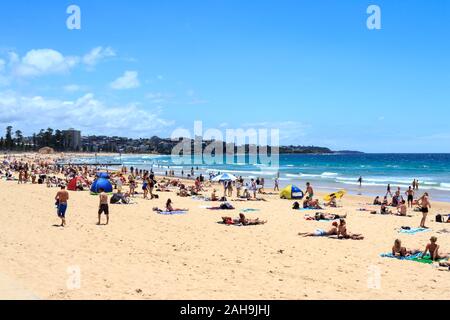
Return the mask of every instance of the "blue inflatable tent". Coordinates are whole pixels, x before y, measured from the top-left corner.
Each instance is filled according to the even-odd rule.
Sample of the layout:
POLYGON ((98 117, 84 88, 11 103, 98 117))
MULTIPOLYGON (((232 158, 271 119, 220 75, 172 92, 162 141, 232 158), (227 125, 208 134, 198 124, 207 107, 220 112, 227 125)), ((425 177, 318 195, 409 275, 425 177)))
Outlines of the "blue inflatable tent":
POLYGON ((99 189, 105 189, 103 190, 107 193, 112 193, 113 191, 113 187, 109 180, 104 178, 97 178, 93 183, 91 187, 91 194, 100 194, 99 189))

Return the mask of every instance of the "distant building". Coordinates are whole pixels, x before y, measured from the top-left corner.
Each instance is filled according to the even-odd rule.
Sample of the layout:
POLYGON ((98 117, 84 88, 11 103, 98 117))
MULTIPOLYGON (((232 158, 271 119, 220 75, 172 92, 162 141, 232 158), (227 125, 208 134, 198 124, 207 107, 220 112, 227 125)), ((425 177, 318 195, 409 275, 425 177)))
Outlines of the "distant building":
POLYGON ((78 151, 80 150, 82 145, 81 136, 81 131, 71 128, 63 131, 64 143, 64 148, 68 150, 74 151, 78 151))

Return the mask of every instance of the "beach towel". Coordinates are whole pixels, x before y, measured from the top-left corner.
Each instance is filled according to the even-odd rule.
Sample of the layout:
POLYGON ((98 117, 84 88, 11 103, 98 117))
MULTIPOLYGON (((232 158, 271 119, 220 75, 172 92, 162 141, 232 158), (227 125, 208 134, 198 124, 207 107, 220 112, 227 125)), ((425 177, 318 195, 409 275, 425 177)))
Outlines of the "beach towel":
POLYGON ((434 261, 432 260, 430 255, 427 255, 423 258, 421 258, 422 253, 420 252, 413 255, 405 257, 399 257, 395 256, 391 253, 381 254, 380 256, 384 258, 393 258, 398 260, 411 261, 426 264, 433 264, 434 261))
POLYGON ((412 228, 410 229, 400 229, 398 232, 400 233, 412 235, 419 233, 430 231, 430 229, 422 228, 412 228))
POLYGON ((247 209, 243 209, 239 212, 246 213, 257 212, 261 210, 258 209, 246 208, 247 209))
POLYGON ((187 214, 187 211, 157 211, 158 214, 165 215, 178 215, 187 214))

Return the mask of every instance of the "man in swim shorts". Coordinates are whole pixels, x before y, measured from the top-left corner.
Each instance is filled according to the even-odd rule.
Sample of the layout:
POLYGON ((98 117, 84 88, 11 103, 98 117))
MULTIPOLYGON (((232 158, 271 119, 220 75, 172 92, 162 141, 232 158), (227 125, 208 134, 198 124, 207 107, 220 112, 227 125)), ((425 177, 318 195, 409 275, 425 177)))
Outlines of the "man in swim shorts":
POLYGON ((320 229, 316 229, 316 231, 312 233, 300 233, 298 234, 304 237, 323 237, 328 236, 337 235, 338 229, 338 224, 337 222, 333 222, 332 224, 332 228, 328 231, 327 231, 320 229))
POLYGON ((66 225, 65 216, 67 208, 68 198, 69 200, 69 194, 64 184, 62 185, 61 186, 61 190, 56 194, 55 199, 57 202, 57 214, 60 219, 61 217, 62 222, 61 223, 61 227, 63 227, 66 225))
POLYGON ((105 225, 108 225, 109 223, 109 210, 108 199, 108 195, 106 194, 104 189, 100 188, 99 190, 100 192, 99 196, 99 200, 98 221, 97 225, 100 225, 101 223, 101 217, 102 213, 104 213, 106 217, 106 221, 107 220, 105 225))
POLYGON ((428 197, 428 193, 425 193, 420 200, 421 206, 421 211, 423 215, 420 225, 421 228, 427 228, 425 225, 427 216, 429 212, 429 208, 431 208, 431 204, 428 197))

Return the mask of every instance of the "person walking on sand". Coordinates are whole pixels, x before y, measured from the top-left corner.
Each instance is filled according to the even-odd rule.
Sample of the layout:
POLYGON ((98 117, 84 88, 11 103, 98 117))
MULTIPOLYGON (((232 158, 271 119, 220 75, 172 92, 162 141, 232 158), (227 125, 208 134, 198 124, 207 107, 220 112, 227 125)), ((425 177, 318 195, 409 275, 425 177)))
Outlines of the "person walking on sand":
POLYGON ((389 184, 388 183, 387 188, 386 197, 388 194, 392 197, 391 189, 391 185, 389 184))
POLYGON ((69 194, 64 184, 62 185, 61 186, 61 190, 56 193, 55 199, 57 202, 57 214, 58 216, 61 220, 61 227, 65 227, 66 223, 65 216, 67 208, 67 204, 69 199, 69 194))
POLYGON ((108 199, 108 195, 106 194, 104 189, 100 188, 99 191, 100 191, 99 198, 99 204, 98 217, 98 221, 97 225, 101 225, 101 217, 102 213, 104 213, 106 217, 106 224, 104 225, 108 225, 109 223, 109 210, 108 199))
POLYGON ((428 197, 428 193, 424 193, 424 194, 419 201, 421 207, 421 211, 423 215, 420 225, 421 228, 427 228, 425 225, 427 216, 429 212, 429 209, 431 209, 431 204, 428 197))

